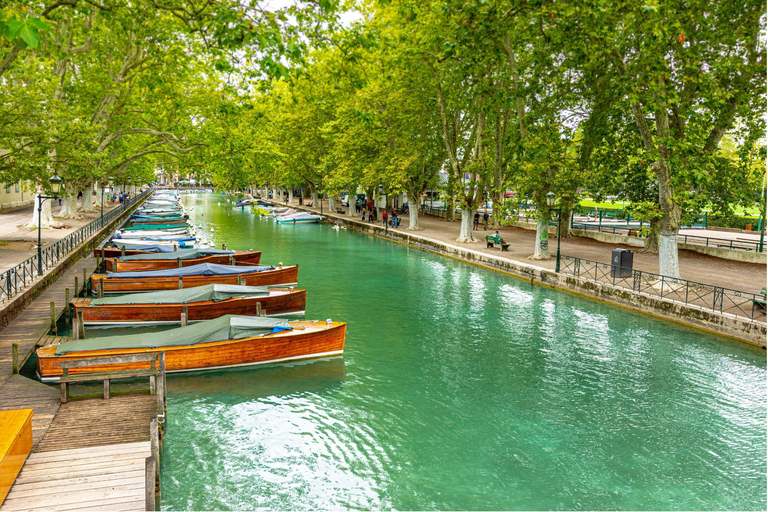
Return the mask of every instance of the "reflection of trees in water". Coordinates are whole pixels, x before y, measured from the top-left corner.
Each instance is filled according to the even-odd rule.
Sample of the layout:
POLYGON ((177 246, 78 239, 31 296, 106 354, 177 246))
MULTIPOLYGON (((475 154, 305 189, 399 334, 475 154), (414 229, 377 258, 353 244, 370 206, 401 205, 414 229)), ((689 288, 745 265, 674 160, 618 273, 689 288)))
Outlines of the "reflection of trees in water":
POLYGON ((345 379, 345 370, 344 357, 292 362, 263 366, 236 368, 232 369, 168 375, 167 382, 168 393, 172 398, 194 399, 211 397, 215 395, 225 395, 250 399, 271 396, 289 395, 298 392, 321 392, 338 387, 345 379))

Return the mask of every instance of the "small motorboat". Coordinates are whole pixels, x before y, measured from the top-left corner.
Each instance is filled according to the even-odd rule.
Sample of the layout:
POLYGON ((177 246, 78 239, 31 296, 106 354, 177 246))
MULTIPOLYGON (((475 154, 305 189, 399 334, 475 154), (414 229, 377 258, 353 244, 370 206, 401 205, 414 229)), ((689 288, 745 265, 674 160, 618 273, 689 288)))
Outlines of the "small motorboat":
POLYGON ((292 288, 275 288, 214 284, 186 289, 132 294, 96 299, 74 299, 71 303, 76 316, 82 311, 84 325, 126 325, 179 324, 186 305, 187 318, 189 322, 214 319, 227 314, 250 315, 264 314, 269 316, 288 315, 301 315, 305 312, 306 291, 292 288))
MULTIPOLYGON (((166 372, 184 372, 276 363, 314 358, 334 357, 343 354, 347 323, 328 321, 287 321, 273 318, 226 315, 219 318, 160 332, 95 338, 63 342, 37 349, 37 374, 43 382, 56 382, 63 374, 61 367, 62 361, 95 358, 110 356, 165 352, 166 372)), ((69 375, 103 372, 103 367, 91 366, 69 369, 69 375)), ((120 364, 120 369, 140 369, 149 368, 150 362, 120 364)))
POLYGON ((189 288, 211 284, 234 284, 252 286, 280 285, 289 286, 296 285, 298 280, 298 265, 286 266, 238 266, 202 263, 195 265, 173 269, 129 272, 109 272, 105 274, 92 274, 91 279, 92 290, 96 291, 100 280, 104 294, 142 292, 189 288))
POLYGON ((281 215, 276 217, 275 220, 278 224, 288 224, 311 223, 318 223, 322 221, 325 217, 319 215, 313 214, 306 212, 298 212, 298 213, 286 215, 281 215))

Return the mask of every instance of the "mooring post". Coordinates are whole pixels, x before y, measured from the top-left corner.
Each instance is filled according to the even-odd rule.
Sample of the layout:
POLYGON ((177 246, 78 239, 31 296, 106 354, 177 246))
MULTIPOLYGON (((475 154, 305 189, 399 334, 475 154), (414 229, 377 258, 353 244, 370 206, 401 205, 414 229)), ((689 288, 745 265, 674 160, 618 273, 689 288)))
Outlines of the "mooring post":
POLYGON ((179 289, 183 289, 183 276, 179 276, 179 289))
POLYGON ((234 255, 230 255, 229 258, 229 265, 235 266, 235 260, 234 255))
POLYGON ((51 300, 50 304, 51 318, 51 322, 50 329, 53 333, 55 336, 57 333, 56 312, 55 302, 51 300))
POLYGON ((70 290, 67 286, 67 288, 65 288, 65 303, 64 310, 65 324, 69 326, 70 320, 70 290))
POLYGON ((173 244, 173 251, 176 252, 177 250, 177 245, 175 244, 173 244))
POLYGON ((182 268, 182 262, 181 258, 177 258, 177 264, 178 268, 182 268))
POLYGON ((243 280, 242 275, 238 275, 237 280, 237 284, 239 285, 243 285, 243 280))
POLYGON ((166 374, 166 370, 165 351, 159 353, 159 357, 158 370, 159 368, 157 397, 158 403, 158 411, 164 415, 166 411, 166 384, 165 380, 166 374))
POLYGON ((125 246, 122 246, 120 251, 121 257, 124 257, 126 252, 125 246))
POLYGON ((74 295, 75 297, 79 296, 78 278, 76 275, 74 278, 74 295))
POLYGON ((145 459, 145 511, 155 511, 155 474, 156 464, 154 455, 145 459))
POLYGON ((262 316, 262 306, 260 302, 257 302, 256 305, 256 316, 262 316))
POLYGON ((181 314, 181 326, 183 327, 188 325, 188 312, 187 305, 183 305, 183 310, 181 314))
POLYGON ((97 297, 99 298, 103 298, 104 294, 104 279, 100 278, 97 283, 97 297))
POLYGON ((77 329, 77 338, 75 339, 85 339, 85 333, 84 324, 83 311, 81 310, 77 312, 77 320, 78 324, 77 329))
POLYGON ((12 374, 18 374, 20 369, 19 366, 19 347, 17 343, 12 343, 12 374))
POLYGON ((84 294, 83 295, 84 297, 88 295, 86 295, 87 287, 87 272, 86 268, 83 268, 83 290, 84 294))
POLYGON ((150 428, 151 452, 156 458, 156 470, 160 471, 159 470, 159 456, 159 424, 157 415, 152 415, 150 422, 150 428))

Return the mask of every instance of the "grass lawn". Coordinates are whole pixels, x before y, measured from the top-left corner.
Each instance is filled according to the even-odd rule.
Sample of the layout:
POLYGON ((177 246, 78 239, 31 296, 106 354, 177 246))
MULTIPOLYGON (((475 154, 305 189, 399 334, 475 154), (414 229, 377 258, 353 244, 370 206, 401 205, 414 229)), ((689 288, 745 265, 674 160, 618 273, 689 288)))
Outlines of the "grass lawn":
POLYGON ((630 202, 618 202, 614 203, 610 202, 596 202, 590 199, 585 200, 581 200, 579 203, 581 207, 586 208, 593 209, 596 207, 599 209, 623 209, 630 202))

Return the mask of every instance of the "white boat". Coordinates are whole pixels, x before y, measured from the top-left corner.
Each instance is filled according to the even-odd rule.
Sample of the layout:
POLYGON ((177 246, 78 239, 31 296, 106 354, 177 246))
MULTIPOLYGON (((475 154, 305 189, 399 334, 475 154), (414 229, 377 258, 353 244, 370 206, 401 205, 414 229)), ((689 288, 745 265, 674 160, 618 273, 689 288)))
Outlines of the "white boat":
POLYGON ((138 239, 164 238, 179 237, 184 238, 190 236, 187 229, 179 228, 180 229, 164 230, 129 231, 121 231, 117 234, 119 238, 138 239))
POLYGON ((288 224, 311 223, 318 223, 324 219, 322 216, 305 212, 298 212, 298 213, 287 215, 283 215, 276 217, 275 221, 279 224, 288 224))
POLYGON ((195 241, 175 240, 163 240, 141 239, 116 239, 111 240, 113 244, 119 247, 126 246, 126 247, 135 246, 163 245, 170 246, 176 245, 176 246, 184 248, 199 248, 195 241))

